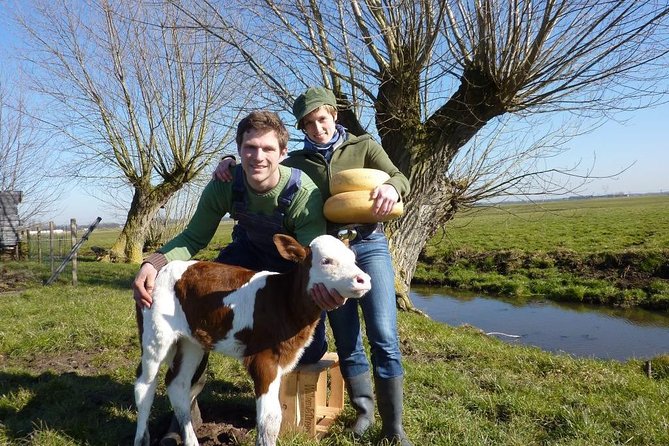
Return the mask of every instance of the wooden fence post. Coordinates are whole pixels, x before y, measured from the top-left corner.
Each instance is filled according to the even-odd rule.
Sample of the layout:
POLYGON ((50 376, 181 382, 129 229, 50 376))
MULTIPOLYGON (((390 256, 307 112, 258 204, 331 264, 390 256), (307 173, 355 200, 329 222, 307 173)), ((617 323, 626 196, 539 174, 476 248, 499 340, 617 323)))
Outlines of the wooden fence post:
POLYGON ((37 229, 37 249, 38 263, 42 264, 42 259, 41 240, 41 228, 38 224, 37 229))
POLYGON ((53 274, 55 266, 54 261, 54 225, 53 221, 49 221, 49 250, 50 266, 51 274, 53 274))
POLYGON ((26 234, 27 252, 27 260, 29 261, 31 258, 30 252, 31 246, 31 237, 30 230, 28 227, 26 230, 26 234))
MULTIPOLYGON (((75 251, 72 258, 72 282, 73 286, 76 286, 78 281, 77 278, 77 252, 75 251)), ((76 219, 70 219, 70 224, 72 247, 73 247, 77 244, 77 230, 76 219)))
POLYGON ((21 260, 20 256, 21 248, 21 241, 23 237, 23 231, 20 231, 18 239, 16 244, 14 248, 14 256, 15 260, 19 261, 21 260))

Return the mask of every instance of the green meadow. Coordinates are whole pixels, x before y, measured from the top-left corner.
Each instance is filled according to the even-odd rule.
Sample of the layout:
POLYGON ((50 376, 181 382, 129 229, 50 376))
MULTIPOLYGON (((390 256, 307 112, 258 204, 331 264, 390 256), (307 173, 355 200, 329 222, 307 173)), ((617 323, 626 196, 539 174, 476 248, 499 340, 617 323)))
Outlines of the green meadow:
MULTIPOLYGON (((406 370, 405 427, 414 445, 581 445, 669 445, 669 355, 651 359, 651 375, 639 359, 622 362, 579 358, 548 353, 535 348, 508 344, 470 327, 450 327, 417 314, 401 312, 398 320, 402 353, 406 370)), ((67 269, 52 286, 41 285, 50 274, 47 264, 7 261, 0 266, 3 281, 17 286, 0 294, 0 445, 70 446, 75 445, 131 445, 135 428, 133 384, 139 353, 133 301, 129 287, 138 266, 95 262, 90 246, 110 246, 117 231, 95 231, 79 256, 78 287, 71 286, 67 269)), ((516 205, 485 209, 458 218, 430 242, 421 259, 421 280, 458 286, 505 283, 501 277, 513 277, 528 290, 534 278, 542 277, 558 286, 576 286, 574 271, 593 272, 596 257, 624 258, 624 253, 661 253, 666 258, 669 198, 663 196, 627 199, 553 202, 531 207, 516 205), (567 253, 564 258, 581 266, 581 270, 564 268, 557 260, 557 252, 567 253), (464 280, 470 274, 490 274, 489 278, 464 280), (494 263, 505 261, 503 268, 494 263)), ((205 425, 198 432, 202 445, 254 445, 255 404, 250 380, 238 362, 215 354, 208 370, 208 382, 200 400, 205 425)), ((381 434, 378 422, 362 439, 354 440, 345 433, 345 425, 355 417, 349 405, 320 444, 300 434, 281 437, 279 445, 375 445, 381 434)), ((169 403, 160 385, 149 424, 154 441, 169 422, 169 403)), ((211 258, 229 239, 229 225, 223 227, 202 258, 211 258)), ((647 270, 658 271, 651 261, 647 270)))
POLYGON ((578 200, 566 200, 529 204, 502 205, 493 207, 478 207, 458 216, 430 240, 421 256, 414 281, 519 298, 536 297, 621 306, 642 306, 649 309, 669 310, 669 195, 578 200))

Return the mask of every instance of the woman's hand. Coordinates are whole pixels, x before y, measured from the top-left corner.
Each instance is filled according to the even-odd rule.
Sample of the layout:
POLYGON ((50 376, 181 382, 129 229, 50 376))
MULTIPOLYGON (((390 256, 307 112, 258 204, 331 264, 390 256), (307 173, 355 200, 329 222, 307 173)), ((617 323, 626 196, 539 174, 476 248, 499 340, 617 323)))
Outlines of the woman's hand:
POLYGON ((371 198, 375 201, 371 212, 380 217, 388 215, 392 210, 396 202, 399 202, 399 195, 396 189, 391 184, 383 184, 372 190, 371 198))
POLYGON ((225 157, 220 161, 212 175, 213 179, 228 182, 232 181, 233 178, 232 173, 232 169, 236 164, 236 160, 232 157, 225 157))

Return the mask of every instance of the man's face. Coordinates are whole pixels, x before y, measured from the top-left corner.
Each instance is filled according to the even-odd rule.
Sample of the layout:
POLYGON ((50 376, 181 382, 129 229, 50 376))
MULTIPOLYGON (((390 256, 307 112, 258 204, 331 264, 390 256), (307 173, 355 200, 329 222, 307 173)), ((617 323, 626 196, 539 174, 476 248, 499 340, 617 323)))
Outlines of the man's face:
POLYGON ((239 152, 241 159, 242 167, 246 174, 247 181, 251 188, 260 193, 267 192, 277 185, 280 179, 279 164, 284 158, 287 152, 287 148, 281 149, 276 134, 274 130, 265 131, 261 130, 251 129, 244 134, 242 142, 239 148, 239 152))
POLYGON ((304 131, 311 140, 316 143, 323 144, 329 142, 335 134, 336 128, 335 126, 336 116, 331 115, 329 111, 324 107, 320 107, 305 116, 302 121, 304 131))

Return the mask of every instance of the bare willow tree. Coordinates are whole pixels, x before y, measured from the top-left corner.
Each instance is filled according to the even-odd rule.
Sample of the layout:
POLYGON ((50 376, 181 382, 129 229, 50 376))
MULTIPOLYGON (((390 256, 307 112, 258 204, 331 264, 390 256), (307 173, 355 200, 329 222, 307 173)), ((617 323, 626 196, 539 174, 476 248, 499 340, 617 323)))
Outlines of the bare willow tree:
MULTIPOLYGON (((543 193, 560 190, 556 171, 542 162, 559 148, 556 141, 532 140, 538 126, 517 134, 501 149, 499 133, 490 128, 515 123, 565 110, 586 118, 601 117, 618 110, 644 106, 664 93, 660 88, 667 78, 667 30, 669 7, 665 1, 533 0, 331 0, 248 0, 241 2, 203 0, 189 5, 173 2, 192 22, 223 41, 235 45, 254 75, 287 106, 306 85, 321 84, 334 89, 340 103, 340 120, 353 134, 367 130, 377 134, 390 158, 410 179, 412 190, 405 203, 405 216, 389 226, 391 247, 401 282, 399 305, 410 304, 406 294, 420 252, 427 240, 462 208, 485 199, 512 193, 543 193), (518 142, 526 137, 529 144, 521 150, 518 142)), ((559 127, 546 131, 564 137, 559 127)))
POLYGON ((178 25, 172 8, 156 6, 156 2, 130 1, 73 1, 65 0, 42 2, 36 0, 22 9, 18 16, 30 48, 26 52, 31 63, 35 88, 44 96, 46 107, 39 117, 68 138, 72 166, 71 175, 96 182, 96 186, 108 186, 110 198, 115 198, 124 187, 133 189, 131 203, 126 203, 127 215, 122 232, 112 248, 112 256, 134 262, 141 261, 146 234, 152 219, 169 198, 202 172, 230 141, 230 124, 237 121, 236 111, 244 107, 243 90, 225 65, 227 47, 219 40, 178 25))
POLYGON ((19 206, 19 215, 23 224, 35 221, 52 210, 54 203, 60 196, 60 179, 54 176, 50 169, 57 160, 57 155, 49 141, 41 132, 37 121, 32 118, 25 90, 19 82, 0 81, 0 191, 22 191, 22 200, 19 206))

